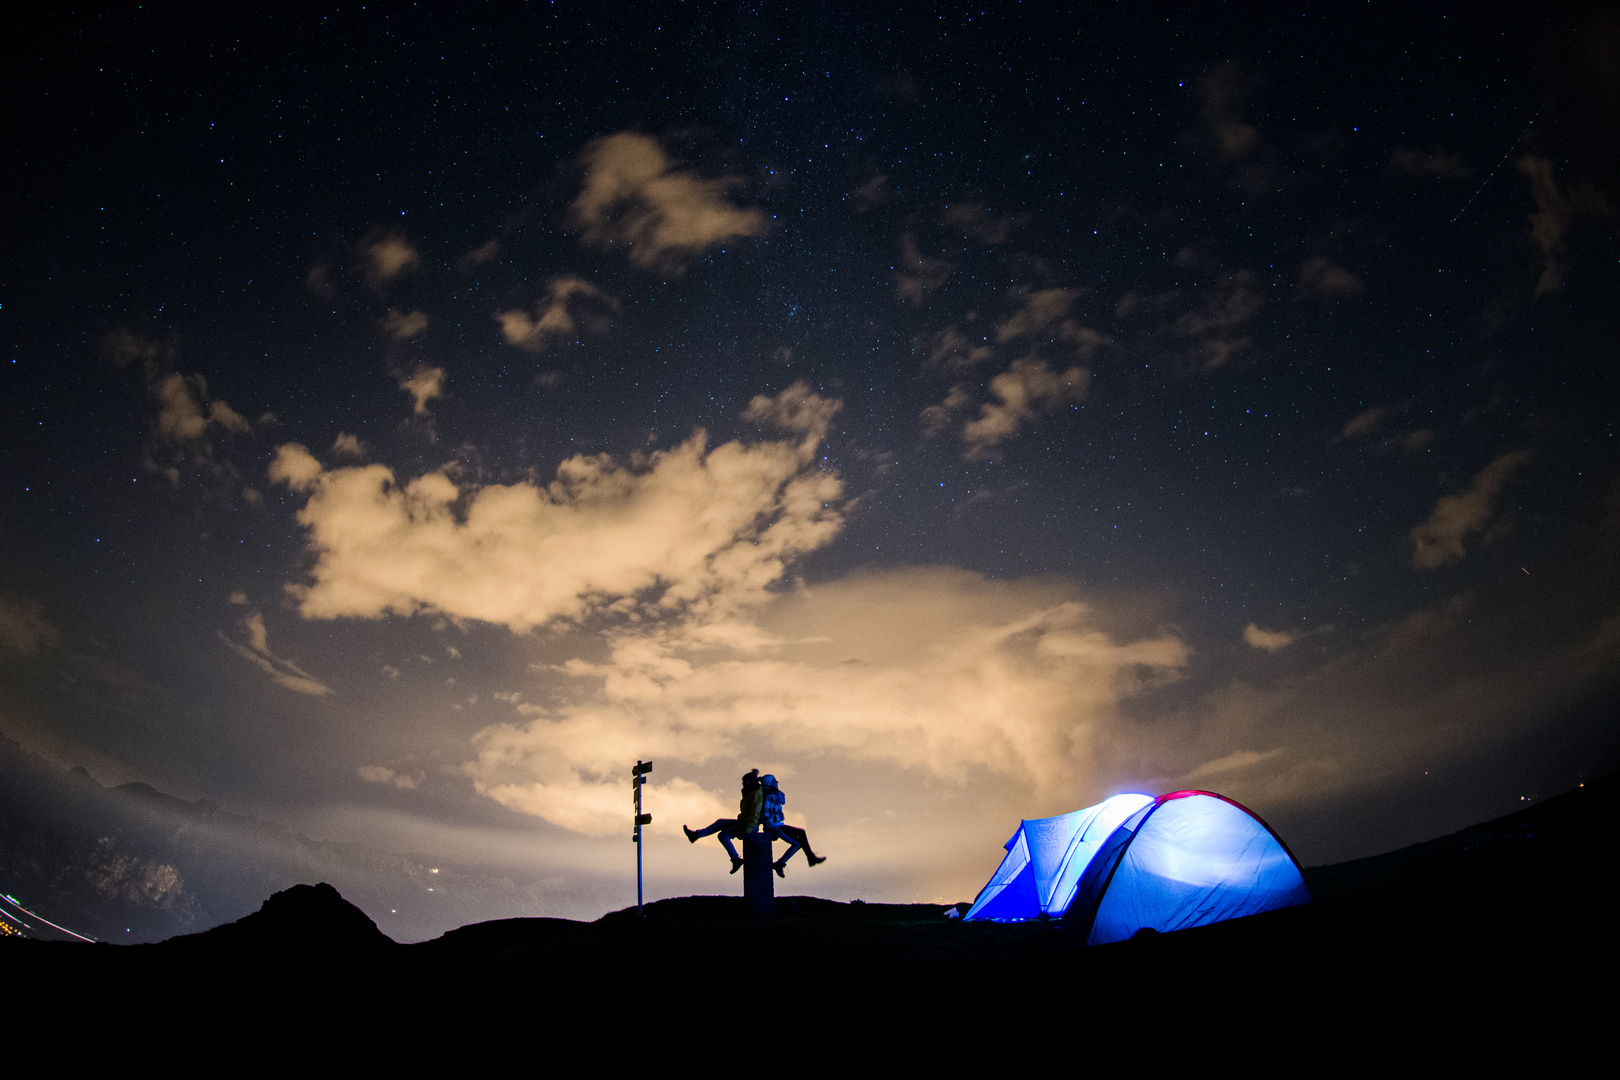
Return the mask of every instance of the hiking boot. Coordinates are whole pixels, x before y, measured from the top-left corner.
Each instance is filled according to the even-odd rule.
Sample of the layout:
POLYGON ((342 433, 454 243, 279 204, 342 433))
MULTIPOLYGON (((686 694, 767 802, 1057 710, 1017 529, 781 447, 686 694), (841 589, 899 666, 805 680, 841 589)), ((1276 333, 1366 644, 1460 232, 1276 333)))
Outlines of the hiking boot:
POLYGON ((809 866, 813 867, 826 861, 826 857, 807 856, 807 862, 809 866))
POLYGON ((745 860, 738 857, 732 857, 732 866, 729 873, 734 874, 745 866, 745 860))
POLYGON ((785 860, 780 860, 772 864, 772 866, 778 876, 785 879, 785 860))
POLYGON ((699 837, 688 827, 683 824, 682 829, 690 843, 695 843, 699 837))

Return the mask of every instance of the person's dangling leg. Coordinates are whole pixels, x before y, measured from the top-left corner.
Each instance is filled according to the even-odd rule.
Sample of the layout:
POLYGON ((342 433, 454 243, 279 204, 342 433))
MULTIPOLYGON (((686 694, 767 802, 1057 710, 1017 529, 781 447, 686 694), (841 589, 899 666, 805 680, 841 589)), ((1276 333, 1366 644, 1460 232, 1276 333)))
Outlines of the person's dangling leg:
POLYGON ((710 825, 700 830, 695 831, 683 825, 683 831, 690 842, 694 843, 699 839, 706 837, 722 830, 736 825, 736 819, 718 819, 710 825))
POLYGON ((726 822, 724 827, 719 831, 719 839, 730 857, 732 865, 729 873, 734 874, 744 866, 744 860, 738 853, 732 841, 740 834, 740 825, 733 819, 726 822))
POLYGON ((727 852, 732 862, 731 873, 736 873, 744 864, 731 840, 738 835, 739 826, 737 819, 718 819, 710 825, 700 830, 695 831, 683 825, 683 831, 690 842, 694 843, 701 838, 718 833, 720 842, 727 852))
POLYGON ((805 853, 807 865, 812 867, 826 861, 825 857, 816 856, 809 842, 806 830, 795 826, 782 825, 777 827, 780 832, 787 841, 795 845, 795 849, 802 847, 805 853))
POLYGON ((766 827, 767 832, 771 834, 773 839, 780 839, 790 845, 787 851, 772 865, 779 877, 785 878, 785 867, 790 858, 797 852, 802 845, 796 841, 789 831, 793 827, 778 825, 766 827))

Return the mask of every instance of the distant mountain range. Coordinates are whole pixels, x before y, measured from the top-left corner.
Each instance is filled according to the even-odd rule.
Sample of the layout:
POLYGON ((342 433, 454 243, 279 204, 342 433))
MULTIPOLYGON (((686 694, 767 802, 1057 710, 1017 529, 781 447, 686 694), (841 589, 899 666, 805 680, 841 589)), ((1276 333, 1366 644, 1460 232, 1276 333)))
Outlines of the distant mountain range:
MULTIPOLYGON (((455 927, 492 919, 549 914, 545 887, 483 867, 425 860, 358 845, 312 840, 273 823, 223 811, 208 799, 187 802, 139 782, 104 788, 82 768, 63 770, 0 734, 0 891, 64 927, 104 941, 142 943, 203 931, 253 913, 267 896, 300 883, 329 882, 372 917, 393 940, 408 942, 435 937, 455 927)), ((25 929, 29 936, 60 937, 47 927, 25 929)))

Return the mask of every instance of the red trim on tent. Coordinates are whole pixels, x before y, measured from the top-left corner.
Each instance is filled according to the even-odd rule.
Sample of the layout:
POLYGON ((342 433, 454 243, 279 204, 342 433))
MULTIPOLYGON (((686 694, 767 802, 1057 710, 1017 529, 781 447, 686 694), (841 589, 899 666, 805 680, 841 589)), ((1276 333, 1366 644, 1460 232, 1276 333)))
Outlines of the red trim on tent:
POLYGON ((1273 837, 1289 856, 1303 877, 1303 868, 1290 848, 1277 832, 1259 815, 1244 805, 1228 797, 1209 791, 1188 789, 1165 794, 1155 800, 1154 807, 1168 801, 1192 796, 1203 795, 1213 797, 1229 804, 1244 812, 1256 821, 1273 837))

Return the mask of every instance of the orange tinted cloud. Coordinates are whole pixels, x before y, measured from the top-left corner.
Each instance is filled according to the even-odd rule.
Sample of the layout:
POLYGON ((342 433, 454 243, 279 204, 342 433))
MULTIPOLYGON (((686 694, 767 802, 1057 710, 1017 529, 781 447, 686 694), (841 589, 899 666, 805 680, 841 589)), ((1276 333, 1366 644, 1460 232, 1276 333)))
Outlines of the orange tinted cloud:
POLYGON ((927 256, 919 248, 914 233, 904 233, 900 239, 900 256, 894 268, 894 277, 897 297, 913 304, 921 304, 944 284, 953 269, 953 264, 947 259, 927 256))
POLYGON ((1267 631, 1252 623, 1246 625, 1243 634, 1244 641, 1251 646, 1269 652, 1275 652, 1294 643, 1298 636, 1296 633, 1285 631, 1267 631))
POLYGON ((1471 534, 1483 530, 1490 521, 1496 500, 1503 487, 1531 457, 1529 449, 1502 455, 1479 472, 1465 491, 1440 498, 1428 519, 1411 530, 1412 566, 1421 569, 1432 569, 1463 559, 1467 553, 1463 541, 1471 534))
POLYGON ((413 413, 417 416, 426 416, 430 402, 443 394, 445 371, 441 367, 423 365, 417 368, 408 375, 403 374, 398 377, 399 388, 412 396, 413 402, 413 413))
MULTIPOLYGON (((1178 677, 1187 662, 1187 647, 1172 633, 1122 639, 1103 630, 1092 608, 1065 582, 994 582, 961 570, 933 568, 859 574, 836 582, 765 595, 722 620, 694 611, 676 620, 620 627, 608 635, 609 654, 600 661, 573 660, 562 666, 563 686, 552 685, 548 706, 519 706, 531 720, 489 726, 476 736, 477 758, 466 767, 481 793, 579 832, 606 834, 622 828, 625 810, 620 768, 627 754, 696 764, 749 752, 776 761, 833 755, 843 760, 885 763, 961 785, 979 769, 1012 779, 1046 797, 1070 784, 1091 782, 1098 752, 1118 735, 1121 703, 1149 686, 1178 677)), ((727 801, 686 789, 679 815, 654 824, 667 832, 683 821, 710 820, 727 801)))
POLYGON ((538 304, 533 315, 522 309, 506 310, 495 315, 507 343, 534 352, 541 352, 553 344, 577 338, 582 331, 600 333, 606 329, 608 313, 618 309, 619 302, 576 275, 550 279, 545 299, 538 304))
POLYGON ((300 445, 280 447, 269 477, 309 496, 298 516, 316 559, 308 581, 289 588, 307 618, 369 617, 425 611, 501 624, 519 633, 556 619, 580 619, 590 612, 643 604, 665 610, 696 602, 718 603, 757 592, 780 577, 790 560, 827 542, 841 526, 839 479, 815 466, 815 451, 836 405, 797 385, 776 398, 756 398, 747 416, 788 430, 794 438, 708 447, 703 431, 675 447, 621 462, 604 455, 576 456, 561 463, 554 481, 464 487, 442 469, 403 482, 383 464, 325 469, 300 445))
POLYGON ((1588 183, 1558 184, 1551 159, 1525 154, 1518 161, 1519 170, 1529 181, 1537 209, 1529 218, 1531 240, 1540 251, 1542 266, 1536 289, 1537 297, 1555 292, 1563 288, 1567 267, 1569 234, 1581 219, 1603 219, 1612 216, 1613 210, 1603 195, 1588 183))
POLYGON ((421 261, 420 254, 403 235, 397 232, 375 230, 360 241, 359 250, 363 261, 362 272, 368 284, 379 289, 394 281, 407 271, 419 265, 421 261))
POLYGON ((963 435, 970 458, 983 458, 993 453, 1000 443, 1014 435, 1023 424, 1035 417, 1057 411, 1065 405, 1080 401, 1089 387, 1090 371, 1077 366, 1057 373, 1043 360, 1024 358, 1013 362, 1008 371, 999 374, 990 381, 989 389, 994 400, 982 404, 979 417, 963 426, 963 435))
POLYGON ((593 140, 580 156, 585 168, 585 183, 571 207, 571 217, 588 242, 600 247, 623 248, 632 264, 651 269, 677 270, 702 251, 734 238, 764 235, 768 223, 763 211, 735 206, 728 194, 736 185, 731 179, 705 179, 676 167, 655 138, 629 131, 593 140))

